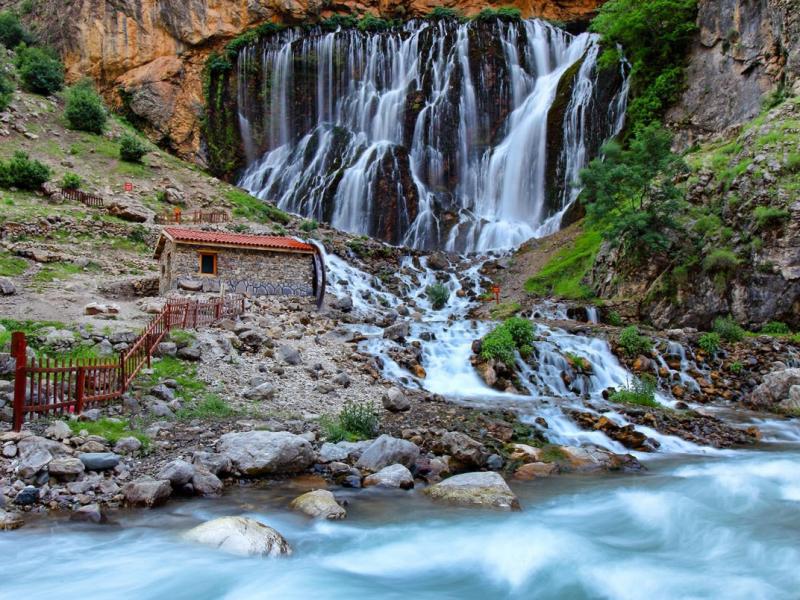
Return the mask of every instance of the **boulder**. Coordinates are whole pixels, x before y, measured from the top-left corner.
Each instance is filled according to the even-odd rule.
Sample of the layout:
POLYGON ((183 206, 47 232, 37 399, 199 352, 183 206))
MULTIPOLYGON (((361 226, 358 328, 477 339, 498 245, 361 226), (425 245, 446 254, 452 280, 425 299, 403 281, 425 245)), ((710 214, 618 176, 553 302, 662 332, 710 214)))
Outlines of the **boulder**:
POLYGON ((197 466, 205 469, 217 476, 231 472, 232 465, 231 460, 226 456, 222 454, 199 451, 193 454, 192 459, 193 464, 197 466))
POLYGON ((126 501, 132 505, 151 507, 164 503, 170 496, 172 490, 169 480, 157 480, 150 477, 142 477, 134 481, 125 484, 122 489, 122 493, 126 501))
POLYGON ((120 199, 116 200, 112 200, 107 209, 110 214, 124 220, 132 222, 142 223, 153 220, 155 213, 141 205, 120 199))
POLYGON ((155 350, 154 355, 160 357, 168 356, 172 357, 176 356, 177 352, 177 345, 173 342, 162 342, 157 345, 155 350))
POLYGON ((800 385, 792 385, 789 390, 788 397, 777 404, 779 408, 783 412, 800 414, 800 385))
POLYGON ((400 464, 407 467, 413 466, 420 454, 420 449, 413 442, 396 438, 383 434, 371 443, 362 454, 356 464, 357 468, 376 472, 391 464, 400 464))
POLYGON ((176 459, 168 463, 160 470, 156 476, 160 480, 168 480, 173 488, 177 488, 190 482, 194 476, 195 472, 195 468, 192 464, 180 459, 176 459))
POLYGON ((324 442, 320 450, 319 461, 323 463, 328 463, 338 461, 346 461, 359 458, 365 449, 371 445, 372 440, 365 440, 367 441, 351 442, 342 441, 337 443, 324 442))
POLYGON ((298 351, 293 347, 286 345, 280 345, 276 352, 276 357, 281 361, 289 365, 297 366, 303 362, 298 351))
POLYGON ((414 477, 405 466, 398 464, 388 466, 373 474, 366 477, 363 482, 363 487, 372 487, 410 489, 414 487, 414 477))
POLYGON ((37 436, 28 436, 17 441, 17 452, 19 460, 17 471, 20 476, 25 479, 30 478, 43 469, 57 456, 68 455, 70 451, 67 447, 58 442, 37 436))
POLYGON ((92 302, 84 306, 84 314, 92 316, 104 314, 115 315, 120 312, 119 306, 112 304, 108 304, 96 302, 92 302))
POLYGON ((385 328, 383 333, 383 337, 392 341, 399 342, 404 341, 406 337, 408 337, 410 333, 410 328, 408 322, 404 321, 400 321, 385 328))
POLYGON ((581 472, 591 472, 605 470, 639 471, 643 468, 636 458, 628 454, 615 454, 604 449, 591 446, 582 447, 562 446, 558 448, 564 459, 557 461, 561 470, 581 472))
POLYGON ((517 498, 508 486, 504 479, 496 472, 473 472, 453 476, 437 484, 425 489, 424 493, 435 500, 467 506, 488 507, 510 510, 519 510, 520 506, 517 498))
POLYGON ((45 429, 44 436, 51 439, 59 440, 63 440, 72 436, 72 432, 69 426, 63 421, 58 420, 54 422, 45 429))
POLYGON ((548 477, 557 473, 558 473, 559 469, 557 465, 553 463, 537 462, 533 462, 531 463, 527 463, 519 467, 514 473, 514 479, 525 480, 531 480, 537 478, 548 477))
POLYGON ((482 468, 485 465, 488 453, 483 445, 465 434, 460 432, 451 431, 444 434, 435 445, 436 453, 448 455, 459 464, 455 466, 451 461, 451 467, 466 469, 482 468))
POLYGON ((95 502, 81 507, 71 513, 69 520, 89 522, 97 524, 106 522, 107 518, 101 506, 95 502))
POLYGON ((761 384, 754 389, 749 398, 749 404, 757 408, 772 408, 776 405, 788 399, 790 390, 794 386, 800 385, 800 368, 788 368, 774 371, 765 375, 761 384))
POLYGON ((266 474, 294 473, 303 471, 314 463, 316 456, 310 443, 303 437, 286 432, 251 431, 224 434, 218 441, 217 450, 230 459, 234 469, 248 476, 256 476, 266 474))
POLYGON ((270 527, 252 519, 240 516, 234 517, 229 516, 212 520, 195 527, 184 534, 184 538, 190 541, 213 547, 231 554, 242 556, 254 556, 275 557, 283 555, 290 555, 292 551, 288 543, 279 532, 270 527))
POLYGON ((40 492, 38 488, 29 485, 20 490, 15 497, 14 503, 21 506, 29 506, 37 502, 40 496, 40 492))
POLYGON ((332 520, 344 519, 346 516, 346 510, 338 504, 333 494, 327 490, 314 490, 301 495, 290 502, 290 507, 311 517, 332 520))
POLYGON ((244 393, 244 397, 247 399, 259 401, 268 401, 273 399, 276 391, 274 385, 265 382, 251 388, 244 393))
POLYGON ((60 457, 52 460, 48 465, 48 471, 50 475, 65 479, 76 477, 85 471, 85 467, 82 461, 74 457, 60 457))
POLYGON ((24 522, 21 516, 15 512, 10 512, 0 509, 0 531, 5 530, 7 531, 17 529, 23 526, 24 522))
POLYGON ((202 496, 216 496, 222 493, 223 485, 221 481, 218 477, 203 466, 196 466, 191 481, 195 494, 202 496))
POLYGON ((16 288, 13 282, 9 279, 5 277, 0 277, 0 294, 5 296, 12 295, 16 293, 16 288))
POLYGON ((392 387, 382 396, 382 402, 385 409, 391 412, 401 412, 410 410, 411 404, 405 393, 400 389, 396 387, 392 387))
POLYGON ((114 451, 119 454, 132 454, 137 452, 141 449, 142 445, 141 441, 135 437, 129 436, 130 437, 125 437, 118 440, 114 447, 114 451))
POLYGON ((202 352, 199 344, 194 343, 187 346, 178 349, 177 353, 177 357, 183 360, 190 361, 200 361, 202 356, 202 352))
POLYGON ((103 471, 112 469, 118 465, 120 461, 120 456, 112 452, 93 452, 91 453, 82 453, 78 455, 79 460, 84 464, 86 470, 93 471, 103 471))
POLYGON ((169 387, 162 383, 151 388, 150 393, 153 396, 165 402, 171 402, 174 398, 174 391, 169 387))

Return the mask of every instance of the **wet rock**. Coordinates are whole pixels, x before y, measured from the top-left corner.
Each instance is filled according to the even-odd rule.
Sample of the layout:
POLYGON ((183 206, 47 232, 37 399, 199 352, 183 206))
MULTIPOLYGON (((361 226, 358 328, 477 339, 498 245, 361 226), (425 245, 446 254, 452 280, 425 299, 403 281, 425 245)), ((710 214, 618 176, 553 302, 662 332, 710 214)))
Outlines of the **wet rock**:
POLYGON ((558 460, 559 467, 563 470, 582 472, 592 472, 606 470, 617 470, 634 471, 642 469, 641 465, 632 455, 618 455, 603 449, 592 446, 583 447, 561 446, 559 450, 565 460, 558 460))
POLYGON ((139 506, 152 507, 164 503, 171 495, 172 489, 169 481, 165 480, 157 480, 150 477, 142 477, 134 481, 125 484, 122 489, 122 493, 127 503, 139 506))
POLYGON ((356 463, 357 468, 376 472, 387 466, 397 463, 407 467, 413 466, 420 454, 420 449, 416 444, 384 434, 377 438, 363 453, 356 463))
POLYGON ((444 434, 434 446, 436 453, 449 455, 457 464, 450 463, 457 470, 466 470, 476 468, 480 468, 484 466, 488 457, 488 453, 483 445, 462 432, 451 431, 444 434))
POLYGON ((192 461, 194 465, 205 469, 217 476, 231 472, 232 464, 230 458, 222 454, 206 452, 202 451, 193 453, 192 461))
POLYGON ((289 555, 293 552, 287 541, 274 529, 250 518, 238 516, 239 517, 222 517, 202 524, 190 530, 184 534, 184 539, 216 548, 225 552, 241 556, 252 556, 275 557, 283 555, 289 555))
POLYGON ((520 506, 517 498, 508 486, 504 479, 496 472, 473 472, 453 476, 422 491, 434 500, 467 506, 490 507, 508 510, 519 510, 520 506))
POLYGON ((486 465, 487 468, 493 470, 499 470, 503 468, 504 462, 503 458, 497 454, 492 454, 487 458, 486 465))
POLYGON ((38 500, 40 495, 39 489, 33 486, 27 486, 18 492, 14 499, 14 503, 20 506, 27 506, 35 504, 38 500))
POLYGON ((82 453, 78 455, 78 459, 84 464, 86 470, 93 471, 103 471, 115 468, 120 463, 120 456, 111 452, 95 452, 91 453, 82 453))
POLYGON ((24 522, 20 514, 15 512, 10 512, 0 509, 0 530, 5 530, 7 531, 17 529, 24 525, 24 522))
POLYGON ((410 332, 409 324, 405 321, 401 321, 385 328, 383 335, 384 338, 392 341, 399 342, 404 341, 410 332))
POLYGON ((338 504, 333 494, 327 490, 316 490, 306 493, 296 498, 290 503, 290 507, 311 517, 332 520, 344 519, 346 516, 346 510, 338 504))
POLYGON ((221 481, 218 477, 203 466, 197 466, 194 471, 191 481, 192 486, 195 494, 202 496, 216 496, 222 493, 223 489, 223 485, 221 481))
POLYGON ((230 459, 233 467, 244 475, 251 476, 266 474, 295 473, 303 471, 315 462, 316 457, 311 445, 307 440, 299 436, 286 432, 251 431, 225 434, 221 437, 217 445, 217 450, 230 459))
POLYGON ((410 401, 402 390, 396 387, 392 387, 382 396, 382 402, 385 409, 391 412, 401 412, 410 410, 411 406, 411 402, 410 401))
POLYGON ((363 482, 364 487, 396 488, 405 489, 410 489, 414 487, 414 478, 410 471, 404 466, 399 464, 395 464, 386 467, 377 472, 366 477, 363 482))
POLYGON ((319 460, 323 463, 327 463, 337 461, 348 461, 353 459, 357 460, 361 455, 365 449, 371 445, 372 440, 368 440, 357 442, 348 442, 344 441, 334 444, 329 442, 325 442, 320 449, 319 460))
POLYGON ((106 522, 107 518, 101 506, 95 502, 81 507, 71 513, 70 520, 76 521, 89 522, 97 524, 106 522))
POLYGON ((52 460, 48 465, 48 471, 50 475, 63 479, 74 478, 84 472, 85 467, 82 461, 77 458, 71 457, 60 457, 52 460))
POLYGON ((156 476, 160 480, 168 480, 173 488, 177 488, 190 482, 195 474, 195 469, 193 465, 181 459, 176 459, 168 463, 160 470, 156 476))
POLYGON ((547 477, 558 473, 559 469, 557 465, 553 463, 537 462, 532 462, 520 466, 514 473, 514 479, 525 480, 530 480, 538 478, 547 477))

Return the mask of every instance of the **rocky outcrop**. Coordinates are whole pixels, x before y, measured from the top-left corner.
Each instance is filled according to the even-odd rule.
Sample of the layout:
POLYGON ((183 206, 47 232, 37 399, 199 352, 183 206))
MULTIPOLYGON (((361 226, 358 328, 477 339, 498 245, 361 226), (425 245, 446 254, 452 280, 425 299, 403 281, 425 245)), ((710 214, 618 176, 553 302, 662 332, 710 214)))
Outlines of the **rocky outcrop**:
POLYGON ((761 109, 763 96, 783 85, 789 87, 800 78, 800 10, 795 0, 701 0, 698 4, 698 23, 700 32, 691 51, 687 74, 687 87, 681 100, 668 114, 668 120, 683 131, 683 144, 690 146, 698 137, 713 136, 755 117, 761 109))
POLYGON ((183 535, 186 540, 209 546, 237 556, 255 556, 274 557, 292 554, 291 547, 281 534, 274 529, 250 518, 242 517, 222 517, 202 524, 190 530, 183 535))

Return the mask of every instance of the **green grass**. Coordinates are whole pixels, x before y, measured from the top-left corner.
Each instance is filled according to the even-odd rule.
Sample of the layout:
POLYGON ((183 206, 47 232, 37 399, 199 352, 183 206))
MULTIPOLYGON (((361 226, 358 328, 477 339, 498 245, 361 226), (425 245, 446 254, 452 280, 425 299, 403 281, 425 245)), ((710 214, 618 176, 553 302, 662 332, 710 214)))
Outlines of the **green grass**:
POLYGON ((521 305, 517 302, 505 302, 497 305, 493 305, 490 311, 491 318, 497 320, 504 320, 512 317, 521 310, 521 305))
POLYGON ((759 206, 754 209, 753 215, 756 221, 758 228, 762 229, 779 225, 783 221, 788 219, 790 215, 789 211, 785 209, 768 206, 759 206))
POLYGON ((496 359, 511 367, 517 362, 515 353, 517 350, 524 359, 532 352, 532 346, 534 338, 534 330, 531 321, 522 318, 512 317, 499 325, 482 339, 480 353, 482 358, 489 360, 496 359))
POLYGON ((67 262, 56 262, 52 263, 48 263, 39 271, 33 277, 33 281, 37 283, 50 283, 56 280, 65 280, 84 271, 83 267, 67 262))
POLYGON ((566 460, 567 456, 560 446, 552 444, 549 444, 542 447, 543 453, 542 451, 541 458, 542 462, 551 463, 557 463, 566 460))
POLYGON ((150 438, 146 434, 139 430, 129 428, 129 424, 124 421, 113 421, 105 418, 94 422, 88 421, 68 421, 68 424, 73 433, 77 435, 81 430, 85 430, 91 435, 97 435, 103 437, 113 444, 125 437, 136 437, 142 444, 143 450, 148 451, 150 444, 150 438))
POLYGON ((226 418, 238 414, 236 410, 229 405, 221 398, 215 394, 208 394, 194 405, 185 407, 179 410, 176 415, 180 419, 191 419, 198 418, 203 419, 226 418))
POLYGON ((655 392, 656 386, 654 377, 645 375, 640 378, 635 378, 624 388, 613 393, 610 397, 610 401, 615 403, 632 404, 640 406, 655 407, 660 406, 655 399, 655 392))
POLYGON ((9 277, 15 277, 23 274, 26 270, 28 266, 27 261, 21 258, 13 256, 5 252, 0 252, 0 276, 9 277))
POLYGON ((0 349, 4 348, 10 341, 12 332, 21 331, 26 335, 28 346, 35 350, 39 348, 38 335, 41 330, 47 327, 53 327, 57 329, 67 329, 66 324, 55 321, 41 321, 25 320, 21 321, 13 319, 4 318, 0 318, 0 324, 5 331, 0 332, 0 349))
POLYGON ((231 189, 226 192, 225 196, 234 206, 233 212, 234 216, 245 218, 249 220, 263 223, 268 222, 273 222, 285 225, 289 223, 291 219, 289 214, 239 189, 231 189))
POLYGON ((602 234, 597 231, 589 230, 581 233, 574 241, 573 246, 558 251, 539 272, 527 280, 524 285, 525 291, 536 296, 552 295, 568 299, 586 299, 594 296, 592 291, 583 281, 594 263, 595 258, 602 242, 602 234))
POLYGON ((175 396, 185 401, 193 400, 204 394, 207 385, 196 377, 197 367, 191 363, 167 356, 151 363, 153 374, 148 376, 147 385, 154 386, 166 379, 174 379, 179 386, 175 396))
POLYGON ((327 441, 334 443, 341 441, 357 441, 373 437, 377 431, 380 423, 379 414, 375 406, 369 402, 359 403, 348 401, 337 416, 324 415, 319 421, 327 441))
POLYGON ((648 354, 651 352, 653 343, 649 337, 640 334, 637 326, 628 326, 621 331, 618 338, 618 342, 620 346, 629 357, 633 357, 642 354, 648 354))
POLYGON ((193 332, 185 330, 179 329, 174 330, 170 331, 169 336, 171 341, 172 341, 178 345, 186 345, 190 344, 196 340, 196 336, 193 332))

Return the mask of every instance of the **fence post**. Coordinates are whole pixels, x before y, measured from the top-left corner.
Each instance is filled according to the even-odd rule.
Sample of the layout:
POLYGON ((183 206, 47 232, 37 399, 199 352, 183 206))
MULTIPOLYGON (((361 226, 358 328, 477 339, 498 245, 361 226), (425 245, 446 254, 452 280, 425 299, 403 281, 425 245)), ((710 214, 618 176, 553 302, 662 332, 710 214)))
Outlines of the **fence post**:
POLYGON ((123 351, 120 355, 120 362, 119 366, 120 378, 120 384, 121 394, 124 394, 126 390, 126 385, 125 362, 125 352, 123 351))
POLYGON ((13 406, 13 427, 14 431, 20 431, 24 420, 24 407, 27 372, 27 342, 24 332, 13 332, 11 340, 11 354, 15 359, 15 380, 13 406))
POLYGON ((77 371, 76 392, 76 415, 82 414, 84 403, 85 375, 85 366, 79 366, 77 371))
POLYGON ((214 317, 215 321, 219 321, 221 312, 222 304, 222 299, 220 299, 216 301, 214 311, 214 317))

